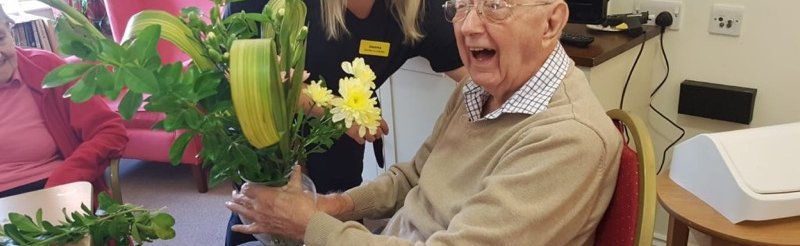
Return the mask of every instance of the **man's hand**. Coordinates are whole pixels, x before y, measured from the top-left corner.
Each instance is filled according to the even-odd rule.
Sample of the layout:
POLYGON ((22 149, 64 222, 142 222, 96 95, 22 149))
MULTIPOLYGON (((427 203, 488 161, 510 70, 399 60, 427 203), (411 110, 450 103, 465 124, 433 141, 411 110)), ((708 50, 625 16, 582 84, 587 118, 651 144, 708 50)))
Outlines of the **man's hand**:
POLYGON ((378 139, 382 138, 385 135, 389 133, 389 129, 388 125, 384 119, 381 119, 380 125, 377 129, 375 134, 371 134, 368 130, 364 137, 359 136, 359 125, 353 124, 345 133, 357 142, 357 143, 362 144, 366 142, 373 142, 378 139))
POLYGON ((253 222, 246 225, 234 225, 231 229, 238 232, 250 234, 270 233, 283 235, 296 240, 302 240, 307 226, 312 216, 317 210, 310 194, 305 193, 302 187, 302 173, 299 168, 295 168, 287 185, 283 187, 269 187, 247 183, 243 185, 240 193, 233 192, 233 201, 226 202, 226 206, 232 211, 253 222))
POLYGON ((355 208, 354 203, 351 197, 343 193, 332 193, 334 194, 322 195, 318 195, 316 209, 323 212, 327 214, 344 221, 344 220, 355 219, 352 216, 355 208))

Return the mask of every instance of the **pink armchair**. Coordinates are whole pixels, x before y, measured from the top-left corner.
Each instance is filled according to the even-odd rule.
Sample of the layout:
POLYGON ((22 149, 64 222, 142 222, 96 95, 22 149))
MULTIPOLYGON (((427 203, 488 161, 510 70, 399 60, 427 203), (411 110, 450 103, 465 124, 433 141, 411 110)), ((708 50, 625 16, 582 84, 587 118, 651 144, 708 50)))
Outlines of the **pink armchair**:
MULTIPOLYGON (((180 132, 169 132, 150 129, 153 125, 166 117, 161 113, 147 112, 140 108, 133 118, 125 123, 128 133, 129 140, 127 148, 123 153, 123 158, 127 158, 159 162, 169 162, 169 149, 173 142, 180 136, 180 132)), ((116 41, 120 42, 124 34, 127 23, 131 16, 142 10, 149 9, 163 10, 176 15, 180 13, 181 8, 188 6, 195 6, 205 12, 213 6, 213 2, 208 0, 104 0, 113 36, 116 41)), ((199 138, 195 138, 188 146, 181 160, 182 165, 192 165, 192 172, 199 192, 204 193, 208 190, 207 183, 207 173, 202 167, 202 163, 198 156, 201 146, 199 138)), ((178 61, 184 62, 190 59, 173 45, 162 40, 158 45, 158 51, 164 63, 172 63, 178 61)), ((117 108, 119 101, 113 101, 108 104, 113 109, 117 108)))

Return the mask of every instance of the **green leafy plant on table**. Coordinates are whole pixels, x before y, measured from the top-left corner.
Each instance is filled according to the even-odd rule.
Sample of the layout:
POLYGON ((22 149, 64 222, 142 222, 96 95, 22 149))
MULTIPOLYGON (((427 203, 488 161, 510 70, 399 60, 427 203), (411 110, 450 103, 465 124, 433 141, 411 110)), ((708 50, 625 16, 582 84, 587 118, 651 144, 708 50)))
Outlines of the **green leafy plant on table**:
POLYGON ((43 215, 42 210, 38 210, 35 218, 15 213, 9 213, 9 223, 3 225, 0 234, 0 245, 6 246, 17 245, 45 246, 54 245, 62 245, 80 240, 88 235, 91 239, 92 245, 104 245, 108 242, 114 242, 118 245, 130 245, 131 239, 138 245, 158 239, 173 239, 175 235, 173 228, 175 221, 173 217, 160 211, 152 212, 144 208, 128 204, 120 204, 113 201, 103 192, 98 196, 99 208, 96 212, 92 212, 86 205, 82 204, 82 211, 69 213, 63 210, 65 221, 60 224, 55 224, 42 219, 43 215))

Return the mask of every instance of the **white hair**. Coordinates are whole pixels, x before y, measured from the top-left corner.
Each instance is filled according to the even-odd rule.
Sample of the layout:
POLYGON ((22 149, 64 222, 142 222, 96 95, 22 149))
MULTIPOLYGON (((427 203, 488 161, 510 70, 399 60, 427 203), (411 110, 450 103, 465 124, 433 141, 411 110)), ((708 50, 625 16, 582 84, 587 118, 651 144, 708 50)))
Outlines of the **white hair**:
POLYGON ((0 22, 4 22, 8 24, 8 25, 12 25, 16 22, 8 16, 2 6, 1 4, 0 6, 0 22))

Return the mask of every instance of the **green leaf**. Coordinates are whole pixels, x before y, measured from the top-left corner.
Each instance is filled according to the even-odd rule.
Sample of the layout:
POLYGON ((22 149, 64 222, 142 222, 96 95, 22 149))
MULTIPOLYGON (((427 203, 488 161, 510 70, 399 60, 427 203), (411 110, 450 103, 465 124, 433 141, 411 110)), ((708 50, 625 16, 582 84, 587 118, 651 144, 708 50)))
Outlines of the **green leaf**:
POLYGON ((205 73, 200 76, 197 80, 195 85, 195 89, 197 94, 197 99, 203 99, 210 96, 217 94, 217 89, 219 85, 223 78, 222 74, 218 72, 211 73, 205 73))
POLYGON ((151 222, 158 227, 165 228, 170 228, 175 225, 175 220, 171 215, 164 213, 157 213, 151 218, 151 222))
MULTIPOLYGON (((233 172, 230 167, 225 165, 220 164, 212 165, 210 172, 209 182, 212 186, 220 183, 226 180, 230 177, 238 178, 238 176, 233 174, 233 172)), ((235 180, 238 184, 243 183, 239 180, 235 180)))
POLYGON ((60 86, 68 83, 78 78, 85 73, 95 65, 87 63, 74 63, 72 64, 64 64, 60 66, 53 70, 45 76, 42 83, 44 88, 52 88, 60 86))
POLYGON ((146 226, 142 224, 136 224, 134 225, 139 231, 139 232, 143 239, 152 238, 156 237, 155 236, 155 233, 152 227, 146 226))
POLYGON ((43 226, 43 212, 41 208, 37 210, 36 217, 36 224, 40 226, 43 226))
POLYGON ((84 216, 78 212, 72 212, 71 215, 74 221, 80 225, 88 225, 89 220, 84 216))
POLYGON ((186 122, 190 129, 195 130, 199 130, 201 126, 203 123, 203 118, 201 114, 196 110, 188 110, 184 112, 186 113, 184 118, 186 122))
POLYGON ((141 65, 146 69, 151 70, 155 70, 161 66, 162 65, 162 61, 160 56, 158 55, 153 55, 149 56, 143 60, 141 65))
POLYGON ((18 229, 17 226, 12 223, 8 223, 10 224, 5 224, 3 227, 5 234, 14 241, 19 244, 24 245, 28 244, 29 240, 26 239, 18 229))
POLYGON ((151 128, 151 130, 164 130, 163 122, 165 121, 161 120, 154 124, 151 128))
POLYGON ((153 94, 158 93, 158 87, 157 80, 152 71, 137 67, 122 67, 118 70, 124 77, 125 85, 132 91, 140 93, 146 93, 153 94))
POLYGON ((95 85, 93 85, 91 79, 81 79, 75 84, 66 91, 64 95, 65 98, 68 97, 74 102, 80 103, 88 100, 94 95, 95 91, 95 85))
POLYGON ((176 234, 174 230, 170 228, 168 229, 158 229, 158 227, 155 231, 155 232, 158 237, 159 238, 165 240, 174 238, 176 234))
POLYGON ((91 42, 89 38, 85 36, 79 35, 66 18, 61 17, 57 19, 55 30, 59 41, 59 48, 61 52, 66 55, 74 55, 83 58, 90 58, 90 54, 92 54, 92 50, 87 45, 91 42))
POLYGON ((128 91, 120 103, 118 107, 118 111, 123 118, 127 120, 132 118, 134 113, 138 111, 138 109, 141 105, 143 98, 141 93, 134 92, 132 91, 128 91))
POLYGON ((170 149, 169 153, 169 157, 172 164, 176 166, 179 165, 185 149, 190 141, 194 136, 193 132, 187 131, 181 134, 173 143, 170 149))
POLYGON ((64 230, 56 227, 51 223, 47 221, 42 221, 42 226, 45 230, 46 231, 51 234, 56 234, 63 233, 64 230))
MULTIPOLYGON (((106 221, 108 222, 103 224, 108 234, 111 239, 120 242, 125 241, 128 236, 128 231, 130 226, 125 216, 118 216, 106 221)), ((117 244, 120 245, 122 244, 117 244)))
POLYGON ((181 75, 182 69, 182 65, 179 61, 174 63, 168 64, 162 66, 158 69, 157 73, 161 81, 177 81, 181 78, 182 74, 181 75))
POLYGON ((91 243, 92 241, 91 245, 103 245, 107 243, 109 236, 106 230, 98 225, 93 226, 89 227, 89 230, 93 233, 90 233, 91 243))
POLYGON ((200 11, 201 12, 199 8, 192 6, 190 7, 186 7, 181 9, 181 11, 180 11, 182 16, 195 15, 200 15, 200 11))
POLYGON ((180 129, 183 124, 185 115, 184 110, 182 110, 178 113, 167 113, 166 117, 163 121, 163 125, 165 130, 169 132, 171 132, 180 129))
POLYGON ((107 193, 103 192, 102 192, 97 195, 98 200, 98 205, 100 209, 107 210, 113 205, 119 204, 110 197, 107 193))
POLYGON ((136 61, 141 62, 140 64, 145 64, 144 59, 151 56, 158 56, 156 49, 160 37, 161 29, 161 25, 153 25, 145 28, 136 34, 135 40, 127 51, 131 58, 136 61))
POLYGON ((16 225, 17 229, 21 232, 41 232, 44 230, 37 226, 29 216, 24 215, 12 212, 13 213, 9 213, 9 219, 12 223, 16 225))
POLYGON ((81 203, 81 206, 80 206, 83 212, 87 214, 93 214, 92 210, 87 207, 84 203, 81 203))
POLYGON ((102 39, 99 43, 100 45, 100 49, 97 53, 98 58, 109 63, 118 65, 122 64, 126 57, 126 53, 124 48, 119 44, 111 40, 106 39, 102 39))
POLYGON ((117 74, 113 74, 107 70, 101 71, 97 74, 97 81, 95 81, 96 87, 102 91, 100 92, 95 92, 95 94, 101 94, 110 100, 115 101, 124 87, 122 80, 116 80, 117 74))
POLYGON ((239 13, 243 19, 251 21, 254 21, 263 23, 267 22, 268 18, 264 15, 256 13, 239 13))
POLYGON ((131 229, 131 236, 132 236, 134 241, 138 243, 141 243, 143 240, 139 232, 138 227, 134 226, 132 226, 131 229))
MULTIPOLYGON (((123 80, 124 75, 118 72, 118 68, 115 72, 110 75, 111 76, 112 88, 104 91, 102 94, 106 96, 110 100, 117 100, 119 94, 123 91, 124 85, 124 78, 123 80)), ((98 78, 98 83, 100 88, 104 88, 103 84, 107 82, 99 81, 103 78, 98 78)), ((103 74, 99 76, 104 76, 103 74)), ((102 80, 105 81, 105 79, 102 80)))
POLYGON ((64 216, 67 223, 72 223, 74 222, 67 213, 66 210, 66 208, 62 208, 61 213, 62 211, 63 216, 64 216))
MULTIPOLYGON (((111 73, 107 67, 100 65, 93 67, 91 72, 93 73, 90 79, 92 79, 94 85, 98 88, 103 95, 108 94, 110 90, 120 91, 115 88, 116 84, 114 79, 114 75, 111 73)), ((84 79, 89 79, 88 77, 84 79)))
POLYGON ((213 7, 215 8, 211 8, 210 13, 210 18, 213 22, 214 21, 218 19, 220 15, 219 8, 213 7))

